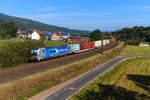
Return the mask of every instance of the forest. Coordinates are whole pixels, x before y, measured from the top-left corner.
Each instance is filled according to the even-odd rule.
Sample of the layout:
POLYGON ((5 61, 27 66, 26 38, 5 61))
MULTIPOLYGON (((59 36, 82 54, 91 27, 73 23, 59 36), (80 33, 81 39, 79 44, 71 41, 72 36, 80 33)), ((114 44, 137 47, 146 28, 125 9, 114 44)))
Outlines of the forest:
POLYGON ((126 42, 128 44, 137 45, 142 42, 150 42, 150 27, 136 26, 132 28, 122 28, 122 29, 109 33, 113 36, 116 37, 117 40, 120 40, 126 42))
POLYGON ((137 45, 142 42, 150 42, 150 27, 138 26, 134 26, 136 27, 128 28, 123 28, 119 30, 111 32, 103 32, 98 29, 97 29, 93 31, 88 35, 91 39, 91 40, 96 41, 94 40, 99 40, 106 39, 108 37, 112 36, 116 38, 116 40, 124 41, 126 44, 135 45, 137 45))

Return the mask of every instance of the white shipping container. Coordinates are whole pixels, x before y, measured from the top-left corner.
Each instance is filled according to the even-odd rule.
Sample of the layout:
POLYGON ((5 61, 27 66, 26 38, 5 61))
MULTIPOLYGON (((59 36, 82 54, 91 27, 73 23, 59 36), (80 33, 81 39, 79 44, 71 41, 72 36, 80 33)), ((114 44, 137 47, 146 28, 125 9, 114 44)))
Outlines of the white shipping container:
POLYGON ((68 51, 71 52, 79 51, 80 49, 80 44, 68 44, 67 47, 68 47, 68 51))
POLYGON ((98 40, 100 41, 95 41, 95 47, 97 48, 101 46, 102 45, 102 41, 98 40))

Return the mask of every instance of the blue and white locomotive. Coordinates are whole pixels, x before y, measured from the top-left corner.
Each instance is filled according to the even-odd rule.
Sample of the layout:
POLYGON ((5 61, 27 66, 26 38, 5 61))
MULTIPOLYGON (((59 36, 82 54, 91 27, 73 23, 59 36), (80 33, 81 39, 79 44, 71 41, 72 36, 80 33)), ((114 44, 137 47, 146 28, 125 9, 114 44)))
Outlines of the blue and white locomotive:
POLYGON ((47 59, 58 56, 63 54, 68 53, 68 49, 67 46, 62 46, 58 47, 51 47, 37 48, 33 48, 31 52, 32 57, 31 58, 32 61, 41 61, 45 59, 47 59))

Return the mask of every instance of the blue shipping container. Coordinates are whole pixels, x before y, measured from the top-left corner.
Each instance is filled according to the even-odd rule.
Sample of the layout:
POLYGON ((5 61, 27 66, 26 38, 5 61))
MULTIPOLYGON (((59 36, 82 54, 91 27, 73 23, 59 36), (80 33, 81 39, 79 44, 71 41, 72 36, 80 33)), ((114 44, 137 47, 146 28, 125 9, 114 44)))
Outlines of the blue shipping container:
POLYGON ((46 52, 45 56, 46 58, 50 58, 50 57, 59 55, 63 54, 68 53, 68 49, 67 46, 60 46, 62 47, 50 48, 46 48, 46 52))
POLYGON ((67 45, 68 49, 68 52, 73 52, 81 50, 80 49, 80 44, 69 44, 67 45))

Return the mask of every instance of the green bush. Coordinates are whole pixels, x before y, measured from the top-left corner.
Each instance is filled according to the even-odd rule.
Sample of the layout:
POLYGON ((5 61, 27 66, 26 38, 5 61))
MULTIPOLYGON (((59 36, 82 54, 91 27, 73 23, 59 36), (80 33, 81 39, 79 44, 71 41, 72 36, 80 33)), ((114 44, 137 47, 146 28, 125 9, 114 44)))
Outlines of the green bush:
POLYGON ((126 40, 126 42, 125 40, 126 44, 131 45, 138 45, 141 44, 139 43, 143 41, 139 40, 126 40))
POLYGON ((31 57, 31 52, 32 48, 38 47, 41 46, 45 46, 44 43, 45 42, 39 41, 5 41, 1 43, 4 44, 0 46, 0 68, 8 67, 21 64, 27 63, 29 58, 31 57))

